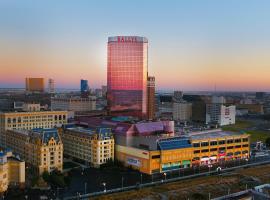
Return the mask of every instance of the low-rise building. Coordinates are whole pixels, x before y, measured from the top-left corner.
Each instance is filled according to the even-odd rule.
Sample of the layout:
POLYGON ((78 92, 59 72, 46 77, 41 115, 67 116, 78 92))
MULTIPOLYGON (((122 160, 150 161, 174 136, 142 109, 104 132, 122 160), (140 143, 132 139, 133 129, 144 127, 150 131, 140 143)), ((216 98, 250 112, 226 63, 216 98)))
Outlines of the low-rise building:
POLYGON ((30 166, 38 172, 38 174, 42 174, 45 171, 52 172, 50 171, 57 170, 62 171, 63 165, 63 147, 62 140, 59 133, 57 129, 34 129, 32 130, 7 130, 6 139, 6 146, 11 149, 14 153, 18 155, 30 166))
POLYGON ((152 135, 142 136, 144 135, 130 136, 126 135, 126 140, 116 140, 116 159, 124 163, 124 165, 129 166, 142 172, 142 173, 151 174, 164 172, 174 170, 179 170, 182 168, 187 168, 196 165, 204 165, 236 159, 247 159, 250 153, 249 140, 249 135, 240 133, 226 132, 220 130, 211 131, 191 134, 187 136, 177 136, 165 137, 161 135, 152 135), (133 141, 130 143, 126 143, 123 141, 133 141))
POLYGON ((51 100, 51 109, 54 110, 67 110, 77 112, 87 111, 91 111, 96 110, 96 97, 94 96, 90 96, 85 98, 77 97, 52 97, 51 100))
POLYGON ((247 109, 249 114, 264 114, 264 106, 261 104, 238 104, 237 107, 237 109, 247 109))
POLYGON ((11 151, 1 151, 0 154, 0 193, 2 193, 6 191, 7 190, 9 185, 23 186, 25 183, 25 162, 14 156, 13 155, 11 151))
POLYGON ((91 166, 98 167, 103 164, 110 160, 114 160, 114 138, 110 128, 94 128, 96 129, 78 127, 72 126, 74 127, 67 128, 63 127, 62 136, 64 147, 64 154, 69 157, 82 161, 86 164, 91 166))
POLYGON ((62 126, 63 124, 67 124, 68 116, 68 112, 66 111, 40 111, 36 112, 10 112, 0 113, 0 138, 1 146, 5 147, 6 141, 6 130, 30 130, 36 128, 53 128, 57 126, 62 126))

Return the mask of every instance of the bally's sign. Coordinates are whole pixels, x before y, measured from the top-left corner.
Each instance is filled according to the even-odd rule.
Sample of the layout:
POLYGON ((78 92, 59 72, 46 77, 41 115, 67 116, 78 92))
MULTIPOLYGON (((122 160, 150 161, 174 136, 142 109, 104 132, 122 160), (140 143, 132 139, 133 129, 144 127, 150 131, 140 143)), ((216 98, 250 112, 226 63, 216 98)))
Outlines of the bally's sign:
POLYGON ((139 167, 141 166, 141 161, 138 159, 130 157, 128 157, 127 160, 127 164, 139 167))
POLYGON ((108 42, 112 42, 125 43, 131 43, 144 42, 148 42, 147 38, 143 37, 135 36, 117 36, 113 37, 109 37, 108 39, 108 42))
POLYGON ((129 43, 137 42, 137 37, 132 37, 122 36, 118 36, 117 39, 118 42, 131 42, 129 43))

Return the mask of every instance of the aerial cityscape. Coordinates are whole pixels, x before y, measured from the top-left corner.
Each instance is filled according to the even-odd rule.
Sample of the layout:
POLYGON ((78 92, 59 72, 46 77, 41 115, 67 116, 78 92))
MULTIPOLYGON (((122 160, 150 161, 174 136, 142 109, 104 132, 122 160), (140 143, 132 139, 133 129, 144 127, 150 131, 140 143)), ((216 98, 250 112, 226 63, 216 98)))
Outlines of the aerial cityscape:
POLYGON ((216 1, 210 0, 170 1, 123 1, 119 0, 107 1, 66 1, 2 0, 0 4, 0 189, 0 198, 14 200, 70 200, 74 199, 147 200, 229 200, 270 199, 270 57, 266 54, 270 49, 270 1, 216 1))

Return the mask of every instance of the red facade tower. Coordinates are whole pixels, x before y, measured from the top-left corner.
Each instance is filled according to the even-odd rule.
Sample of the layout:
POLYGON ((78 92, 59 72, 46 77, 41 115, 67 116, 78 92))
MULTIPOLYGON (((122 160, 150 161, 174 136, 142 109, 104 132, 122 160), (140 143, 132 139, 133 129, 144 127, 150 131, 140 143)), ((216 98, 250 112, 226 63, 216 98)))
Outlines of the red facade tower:
POLYGON ((147 118, 147 80, 148 58, 148 41, 145 37, 131 36, 117 36, 108 38, 107 63, 107 83, 108 91, 107 89, 108 110, 111 115, 118 115, 131 116, 141 118, 147 118))

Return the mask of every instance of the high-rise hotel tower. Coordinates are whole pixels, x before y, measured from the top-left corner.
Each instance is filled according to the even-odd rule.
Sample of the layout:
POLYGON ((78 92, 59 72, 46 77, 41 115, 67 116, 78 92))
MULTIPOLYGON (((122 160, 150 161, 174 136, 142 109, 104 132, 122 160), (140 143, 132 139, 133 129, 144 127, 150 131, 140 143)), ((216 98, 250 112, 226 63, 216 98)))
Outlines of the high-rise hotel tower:
POLYGON ((108 37, 107 64, 107 85, 108 87, 107 91, 108 109, 111 115, 125 115, 132 116, 140 118, 147 118, 147 109, 148 105, 147 96, 147 88, 148 66, 148 42, 147 38, 143 37, 133 36, 118 36, 114 37, 108 37))

